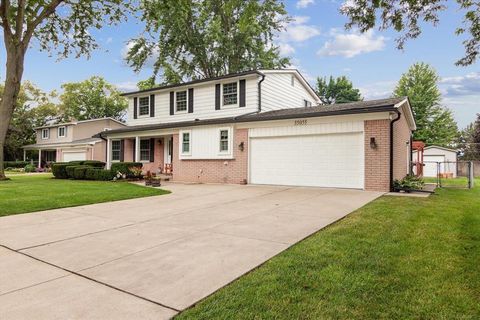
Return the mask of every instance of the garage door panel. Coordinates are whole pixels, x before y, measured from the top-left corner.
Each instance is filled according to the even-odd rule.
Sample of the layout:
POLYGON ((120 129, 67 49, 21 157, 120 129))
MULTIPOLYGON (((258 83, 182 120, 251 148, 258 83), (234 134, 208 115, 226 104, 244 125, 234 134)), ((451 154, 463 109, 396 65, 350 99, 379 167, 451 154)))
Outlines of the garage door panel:
POLYGON ((265 138, 251 138, 250 182, 256 184, 270 184, 329 187, 354 188, 363 188, 364 178, 363 133, 347 133, 343 134, 330 134, 306 136, 273 137, 265 138))
POLYGON ((86 160, 86 152, 64 152, 63 155, 63 160, 64 162, 75 161, 81 161, 86 160))

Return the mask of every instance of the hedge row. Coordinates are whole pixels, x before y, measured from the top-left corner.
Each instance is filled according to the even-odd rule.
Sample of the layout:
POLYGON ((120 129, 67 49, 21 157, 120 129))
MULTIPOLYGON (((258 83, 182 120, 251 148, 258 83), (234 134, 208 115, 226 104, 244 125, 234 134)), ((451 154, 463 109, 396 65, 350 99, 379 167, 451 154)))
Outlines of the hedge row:
POLYGON ((132 177, 132 174, 128 168, 133 167, 142 167, 142 163, 133 162, 113 163, 111 170, 104 170, 105 163, 98 161, 72 161, 65 163, 56 163, 52 165, 52 172, 55 178, 62 179, 90 180, 107 181, 111 181, 118 172, 120 172, 128 177, 132 177))
POLYGON ((27 161, 5 161, 4 164, 4 168, 23 168, 31 162, 27 161))
POLYGON ((133 177, 133 175, 129 169, 129 168, 134 167, 140 167, 140 168, 144 165, 140 162, 115 162, 117 163, 112 163, 111 167, 112 173, 113 171, 116 175, 119 172, 126 175, 128 179, 133 177))
MULTIPOLYGON (((76 179, 75 173, 75 169, 78 167, 86 169, 91 168, 103 169, 106 163, 99 161, 71 161, 69 162, 60 162, 52 164, 52 172, 55 178, 62 179, 69 179, 67 178, 76 179)), ((86 175, 80 171, 77 175, 79 177, 86 175)), ((78 179, 83 179, 82 177, 78 179)))

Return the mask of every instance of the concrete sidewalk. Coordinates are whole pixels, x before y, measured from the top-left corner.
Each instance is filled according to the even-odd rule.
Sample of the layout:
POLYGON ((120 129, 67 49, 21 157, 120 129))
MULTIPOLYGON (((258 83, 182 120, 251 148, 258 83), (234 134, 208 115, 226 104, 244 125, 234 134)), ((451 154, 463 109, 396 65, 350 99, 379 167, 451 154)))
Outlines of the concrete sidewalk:
POLYGON ((382 193, 353 190, 262 186, 168 184, 165 188, 173 191, 168 195, 31 213, 0 218, 0 301, 0 318, 13 319, 50 319, 55 318, 88 319, 167 319, 202 299, 304 238, 378 197, 382 193))

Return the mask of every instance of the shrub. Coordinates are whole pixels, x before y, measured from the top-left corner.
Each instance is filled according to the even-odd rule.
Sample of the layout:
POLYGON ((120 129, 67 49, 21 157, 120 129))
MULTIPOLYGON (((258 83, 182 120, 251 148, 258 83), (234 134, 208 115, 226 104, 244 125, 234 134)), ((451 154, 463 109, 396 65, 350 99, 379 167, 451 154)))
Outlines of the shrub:
POLYGON ((416 177, 412 175, 407 175, 406 177, 401 180, 395 180, 394 183, 394 188, 396 191, 403 190, 407 192, 409 192, 413 190, 419 190, 423 189, 424 185, 424 183, 423 179, 416 177))
POLYGON ((106 164, 105 162, 93 160, 88 160, 83 162, 83 165, 86 165, 97 168, 104 168, 106 164))
POLYGON ((30 164, 27 164, 24 169, 25 172, 34 172, 36 171, 36 167, 30 164))
POLYGON ((73 165, 70 163, 66 166, 65 171, 66 169, 67 178, 69 178, 73 179, 74 177, 74 171, 76 167, 79 167, 79 165, 73 165))
POLYGON ((60 179, 67 179, 68 177, 66 170, 66 167, 70 165, 71 164, 66 163, 62 163, 58 162, 59 163, 54 163, 52 166, 52 172, 55 178, 60 179))
POLYGON ((111 167, 111 171, 116 173, 119 172, 126 175, 128 179, 129 178, 134 177, 132 172, 131 172, 129 168, 132 167, 137 167, 142 168, 143 164, 140 162, 115 162, 117 163, 112 163, 111 167))
MULTIPOLYGON (((77 180, 81 180, 85 179, 86 170, 91 167, 86 165, 83 165, 79 166, 75 166, 73 170, 73 178, 77 180)), ((67 168, 69 168, 68 166, 67 168)))
POLYGON ((106 181, 110 181, 112 180, 114 175, 112 171, 110 170, 106 170, 98 168, 91 167, 87 167, 85 171, 85 178, 89 180, 106 181))
POLYGON ((27 161, 5 161, 4 163, 4 167, 7 168, 26 168, 24 167, 31 163, 27 161))

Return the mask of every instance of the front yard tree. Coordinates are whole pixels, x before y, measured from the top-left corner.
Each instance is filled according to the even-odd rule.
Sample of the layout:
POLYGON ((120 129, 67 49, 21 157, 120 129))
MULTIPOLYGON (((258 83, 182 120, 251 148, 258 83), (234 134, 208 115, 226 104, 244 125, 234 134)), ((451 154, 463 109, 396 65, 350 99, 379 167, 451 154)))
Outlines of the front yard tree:
POLYGON ((408 96, 415 118, 417 129, 414 133, 414 139, 423 141, 427 144, 434 144, 442 146, 452 146, 458 138, 458 128, 451 111, 447 108, 441 105, 441 94, 437 85, 439 77, 434 69, 426 63, 414 63, 409 69, 400 79, 394 91, 394 96, 399 97, 408 96))
POLYGON ((280 68, 289 64, 289 59, 280 57, 278 47, 273 44, 273 36, 283 29, 288 19, 283 3, 277 0, 200 0, 196 1, 186 0, 142 0, 140 5, 143 12, 142 19, 145 23, 145 29, 141 36, 131 40, 126 62, 139 72, 143 67, 153 65, 154 75, 161 73, 163 84, 178 83, 182 81, 207 78, 253 69, 266 68, 280 68))
POLYGON ((459 147, 462 151, 462 160, 480 160, 480 114, 477 114, 477 118, 476 121, 468 125, 466 128, 461 131, 459 141, 459 147))
POLYGON ((127 100, 123 97, 118 89, 114 86, 105 81, 102 77, 94 76, 84 81, 72 83, 66 83, 62 85, 63 92, 60 96, 60 109, 65 121, 78 120, 86 120, 98 118, 109 117, 119 120, 123 120, 128 104, 127 100))
POLYGON ((436 26, 440 20, 440 14, 449 6, 453 6, 457 3, 458 11, 463 12, 463 24, 455 29, 455 35, 467 35, 463 42, 465 53, 455 64, 461 66, 467 66, 475 63, 480 53, 480 9, 478 1, 466 0, 447 1, 443 0, 384 0, 380 1, 376 0, 348 0, 342 5, 340 12, 348 17, 349 21, 346 25, 347 29, 358 28, 361 32, 365 32, 374 28, 378 24, 380 30, 392 28, 401 34, 397 39, 397 47, 402 50, 407 39, 414 39, 420 36, 424 25, 428 23, 436 26))
POLYGON ((341 76, 337 78, 330 77, 327 82, 327 79, 318 77, 317 82, 316 90, 323 104, 345 103, 350 102, 361 101, 362 99, 359 89, 354 88, 352 82, 345 76, 341 76))
POLYGON ((40 1, 26 0, 0 0, 0 26, 3 30, 3 40, 6 56, 5 88, 1 97, 0 110, 0 179, 5 179, 4 170, 4 148, 5 140, 10 121, 17 102, 24 70, 25 55, 28 49, 33 46, 46 51, 53 51, 64 57, 73 53, 77 56, 88 55, 97 45, 89 29, 91 28, 98 29, 104 24, 114 24, 124 19, 130 4, 122 0, 44 0, 40 1))

